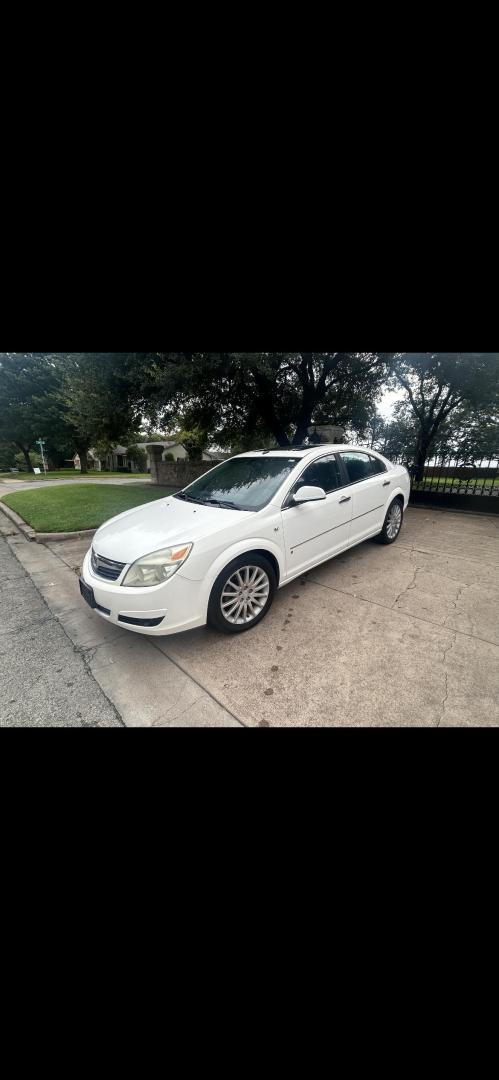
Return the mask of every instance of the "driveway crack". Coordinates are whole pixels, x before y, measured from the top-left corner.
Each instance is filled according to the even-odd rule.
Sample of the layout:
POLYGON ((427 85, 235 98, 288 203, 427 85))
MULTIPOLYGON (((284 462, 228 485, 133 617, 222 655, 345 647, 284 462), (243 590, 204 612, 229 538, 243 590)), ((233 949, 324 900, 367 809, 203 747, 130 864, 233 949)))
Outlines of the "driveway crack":
POLYGON ((416 589, 416 580, 418 572, 423 568, 417 566, 414 570, 413 578, 409 585, 405 586, 404 588, 396 598, 391 606, 393 610, 397 605, 400 600, 407 592, 416 589))
POLYGON ((442 659, 442 663, 444 667, 444 680, 445 678, 444 696, 441 703, 441 713, 435 725, 439 729, 444 718, 446 706, 449 695, 449 675, 445 665, 446 665, 448 655, 456 643, 456 636, 455 633, 452 640, 443 652, 442 659))

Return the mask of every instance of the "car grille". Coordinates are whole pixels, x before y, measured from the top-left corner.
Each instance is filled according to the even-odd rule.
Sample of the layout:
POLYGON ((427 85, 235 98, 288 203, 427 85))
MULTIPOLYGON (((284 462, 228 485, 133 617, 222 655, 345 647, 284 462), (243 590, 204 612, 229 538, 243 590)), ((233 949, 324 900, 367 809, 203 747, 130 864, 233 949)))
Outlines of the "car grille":
POLYGON ((122 563, 108 559, 98 554, 92 548, 91 560, 91 564, 94 574, 104 579, 111 581, 116 581, 120 576, 126 565, 122 563))

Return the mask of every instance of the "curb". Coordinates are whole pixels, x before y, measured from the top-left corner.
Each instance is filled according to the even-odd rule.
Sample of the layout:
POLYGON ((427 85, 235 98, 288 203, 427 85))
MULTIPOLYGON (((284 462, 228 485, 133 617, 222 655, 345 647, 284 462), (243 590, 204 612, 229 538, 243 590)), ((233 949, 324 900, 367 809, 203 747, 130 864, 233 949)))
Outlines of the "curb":
POLYGON ((33 529, 14 511, 0 500, 0 510, 23 534, 30 542, 42 543, 75 539, 93 538, 97 530, 83 530, 76 532, 46 533, 42 532, 38 533, 33 529))
POLYGON ((77 532, 53 533, 35 533, 34 538, 36 542, 41 543, 77 539, 89 539, 93 538, 97 530, 84 530, 77 532))
POLYGON ((19 515, 4 503, 0 500, 0 510, 25 536, 30 541, 34 541, 36 538, 36 533, 19 515))

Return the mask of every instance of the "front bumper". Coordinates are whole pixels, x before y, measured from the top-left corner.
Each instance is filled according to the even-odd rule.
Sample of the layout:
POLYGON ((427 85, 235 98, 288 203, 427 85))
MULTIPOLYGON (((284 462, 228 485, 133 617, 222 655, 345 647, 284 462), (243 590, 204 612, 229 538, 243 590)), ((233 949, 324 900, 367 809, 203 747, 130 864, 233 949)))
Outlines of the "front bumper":
POLYGON ((95 601, 98 606, 94 609, 101 618, 131 632, 155 636, 164 636, 206 625, 206 608, 199 583, 181 577, 181 570, 177 572, 170 580, 159 586, 145 589, 128 588, 104 581, 92 572, 89 551, 85 557, 82 569, 82 580, 93 589, 95 601), (133 623, 120 621, 120 616, 124 618, 150 621, 162 619, 159 625, 153 626, 134 625, 133 623))

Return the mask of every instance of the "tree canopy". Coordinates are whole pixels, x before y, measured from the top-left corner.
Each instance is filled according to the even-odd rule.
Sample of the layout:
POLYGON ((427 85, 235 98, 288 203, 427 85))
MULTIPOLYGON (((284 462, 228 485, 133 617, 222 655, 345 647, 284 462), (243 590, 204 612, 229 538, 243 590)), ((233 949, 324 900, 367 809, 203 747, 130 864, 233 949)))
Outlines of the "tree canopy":
POLYGON ((48 451, 54 456, 70 457, 78 451, 84 473, 87 468, 87 454, 92 445, 109 444, 117 440, 132 441, 137 413, 132 400, 126 372, 127 354, 115 353, 2 353, 0 357, 0 439, 6 444, 12 443, 23 452, 27 468, 32 469, 30 454, 39 438, 45 439, 48 451))
POLYGON ((499 405, 499 353, 400 353, 396 354, 382 354, 389 363, 393 382, 399 384, 406 391, 406 403, 414 418, 415 428, 414 462, 421 472, 430 452, 436 445, 445 425, 449 425, 450 418, 459 412, 461 420, 466 413, 474 415, 479 424, 480 412, 489 417, 499 405))
POLYGON ((5 460, 12 458, 12 448, 23 453, 27 466, 31 468, 30 454, 39 438, 46 438, 48 447, 63 458, 78 452, 85 472, 88 449, 99 446, 132 445, 143 440, 138 434, 144 427, 180 432, 191 457, 199 457, 210 442, 233 452, 276 444, 283 447, 304 443, 313 425, 336 424, 360 441, 423 466, 429 455, 444 444, 457 446, 458 430, 460 451, 471 454, 495 445, 499 414, 499 353, 377 353, 373 352, 163 353, 152 353, 0 353, 0 440, 5 460), (376 410, 385 388, 402 388, 404 396, 388 422, 376 410))
POLYGON ((28 469, 32 470, 30 451, 35 446, 38 439, 47 437, 50 419, 47 406, 59 385, 57 374, 54 364, 47 362, 47 355, 42 353, 1 353, 0 358, 0 438, 5 443, 12 443, 22 452, 28 469))
POLYGON ((136 354, 130 360, 128 369, 133 380, 140 408, 152 423, 180 423, 184 427, 208 433, 222 446, 230 447, 236 442, 263 440, 271 435, 280 446, 298 445, 306 440, 309 427, 314 423, 328 422, 361 430, 365 428, 386 377, 388 369, 386 361, 376 353, 247 353, 170 353, 136 354))
POLYGON ((64 353, 53 356, 60 381, 56 398, 56 403, 80 457, 83 472, 87 470, 87 455, 90 448, 97 445, 110 446, 117 441, 130 442, 135 441, 136 429, 141 419, 134 406, 127 376, 127 353, 64 353))

